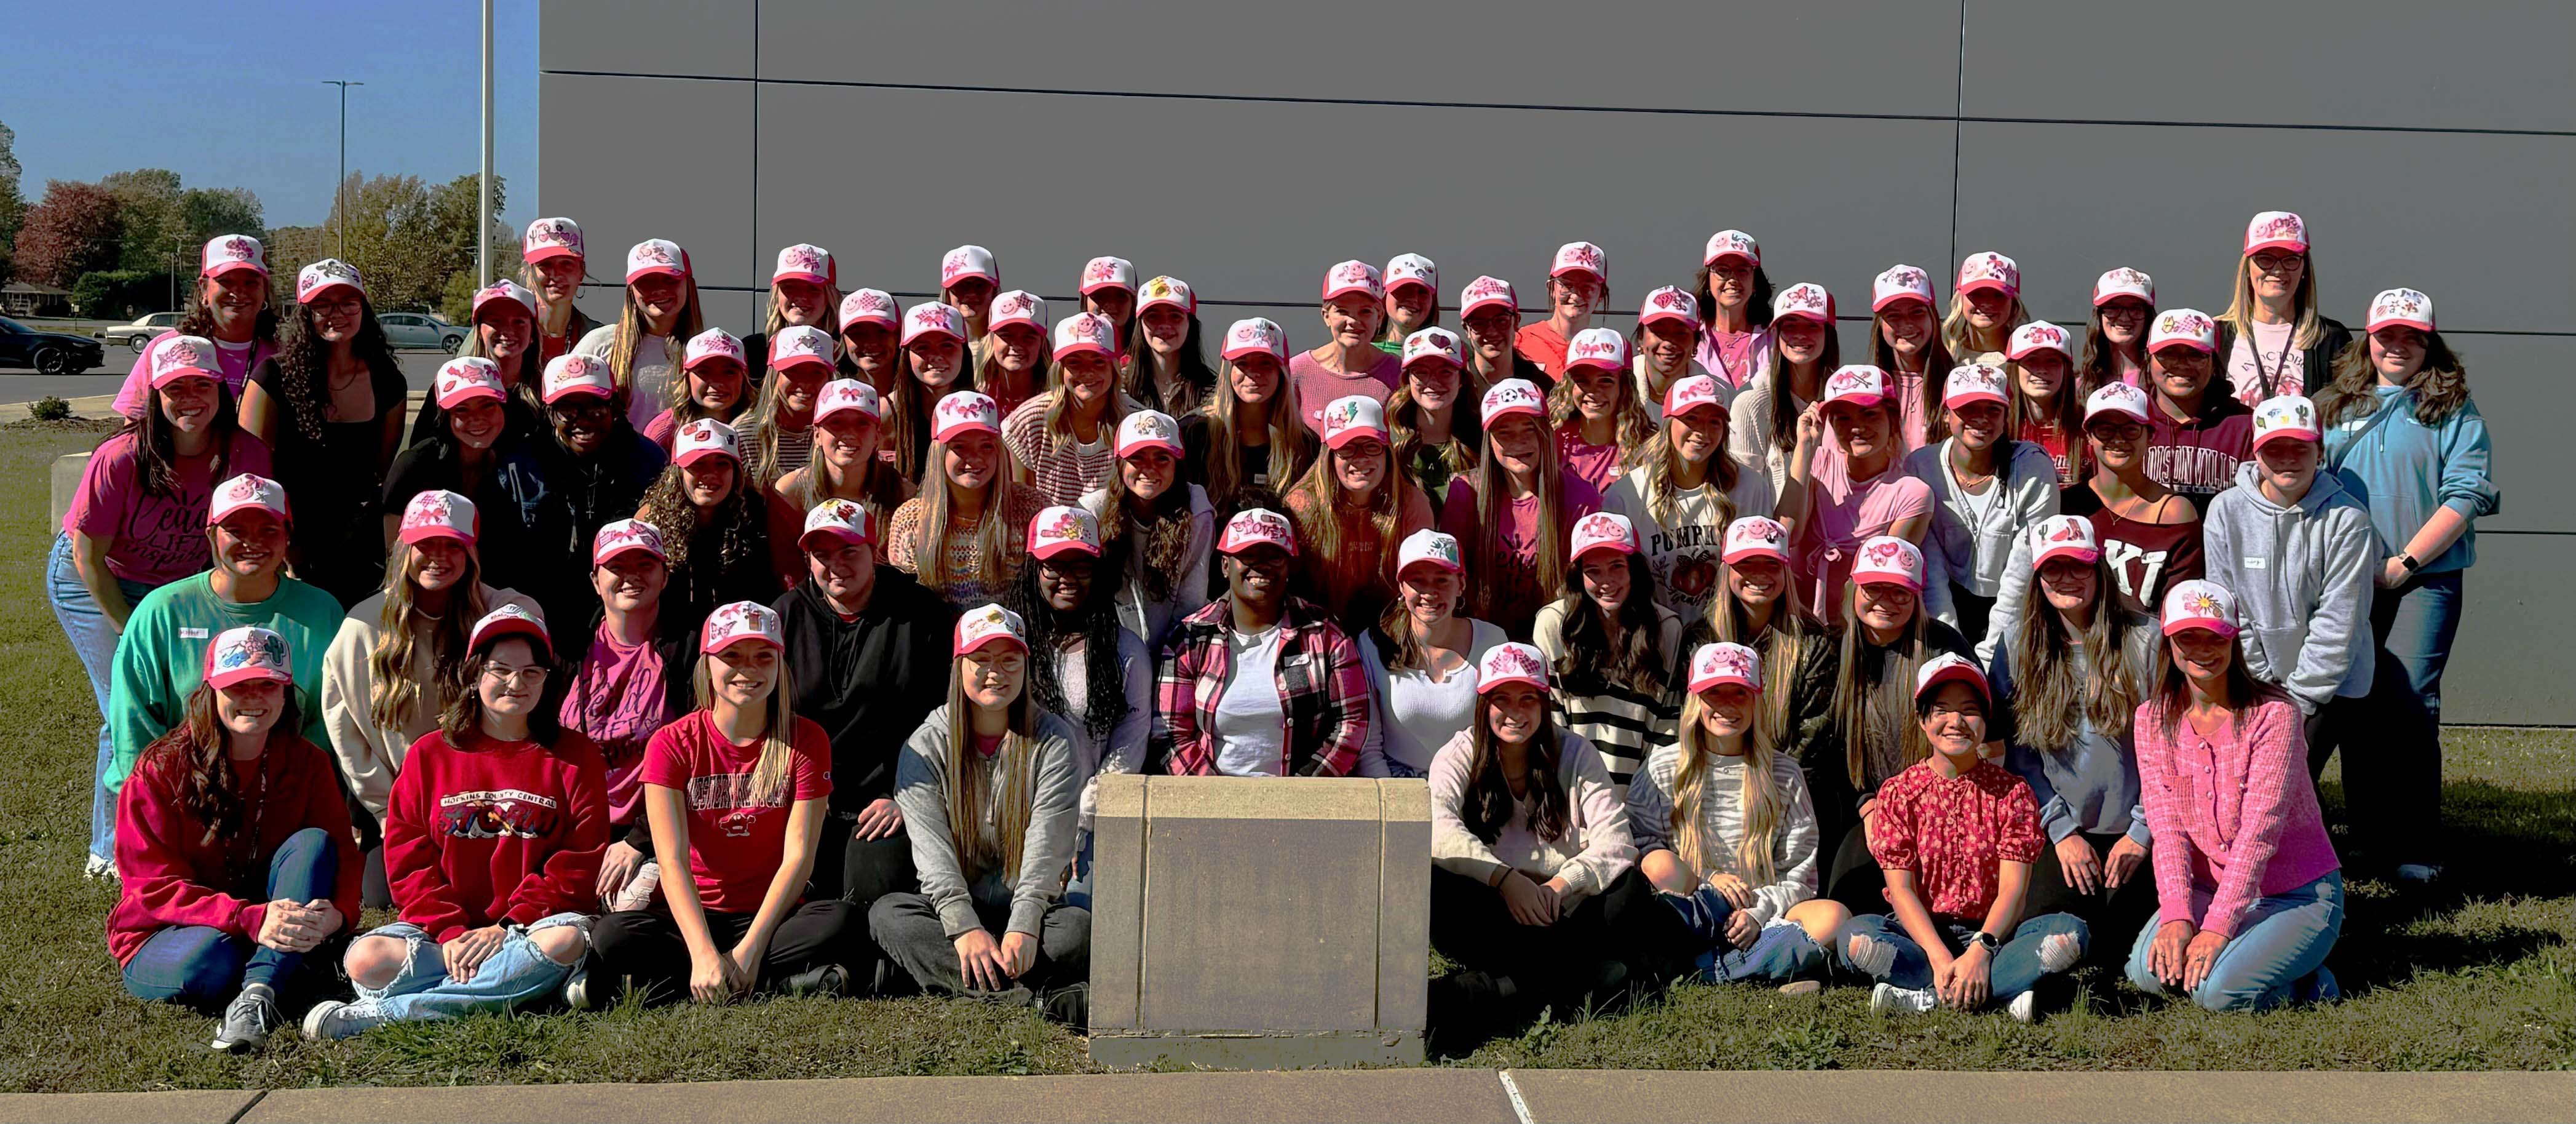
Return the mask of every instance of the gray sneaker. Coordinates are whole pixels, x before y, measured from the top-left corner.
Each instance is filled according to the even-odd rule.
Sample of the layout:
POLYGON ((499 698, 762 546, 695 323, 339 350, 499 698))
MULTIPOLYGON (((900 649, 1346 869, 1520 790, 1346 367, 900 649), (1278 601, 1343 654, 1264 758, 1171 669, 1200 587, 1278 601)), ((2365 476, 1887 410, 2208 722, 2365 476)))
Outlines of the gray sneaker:
POLYGON ((376 1025, 381 1020, 365 1017, 355 1004, 341 1001, 325 1001, 316 1005, 308 1011, 301 1024, 302 1035, 309 1040, 339 1039, 354 1036, 376 1025))
POLYGON ((267 985, 253 984, 245 987, 227 1007, 219 1031, 209 1046, 214 1049, 240 1053, 260 1046, 283 1022, 273 991, 267 985))

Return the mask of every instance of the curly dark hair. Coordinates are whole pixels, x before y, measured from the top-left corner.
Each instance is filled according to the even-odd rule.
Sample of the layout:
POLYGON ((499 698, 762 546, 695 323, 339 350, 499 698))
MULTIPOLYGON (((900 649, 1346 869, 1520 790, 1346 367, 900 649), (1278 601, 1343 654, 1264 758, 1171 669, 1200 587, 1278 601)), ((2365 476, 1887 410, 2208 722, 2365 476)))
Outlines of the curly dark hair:
POLYGON ((717 557, 711 561, 718 573, 743 565, 768 566, 767 513, 759 488, 750 484, 746 471, 738 466, 734 485, 703 532, 699 529, 681 465, 674 463, 667 466, 644 495, 638 518, 655 527, 663 536, 673 581, 677 584, 690 565, 693 546, 704 545, 704 536, 711 536, 717 547, 717 557))
POLYGON ((1026 623, 1029 651, 1028 691, 1042 708, 1061 717, 1072 718, 1055 654, 1067 639, 1083 639, 1086 697, 1083 701, 1082 724, 1095 741, 1105 740, 1129 709, 1117 657, 1120 626, 1115 606, 1116 572, 1105 558, 1096 564, 1085 601, 1071 612, 1057 610, 1046 600, 1039 586, 1041 564, 1034 562, 1022 567, 1010 598, 1026 623))
MULTIPOLYGON (((321 440, 329 399, 327 381, 330 344, 320 338, 310 307, 296 305, 274 361, 281 377, 277 384, 279 405, 298 435, 309 442, 321 440)), ((399 372, 399 365, 386 339, 371 302, 361 294, 362 315, 352 346, 353 355, 367 366, 371 376, 388 371, 399 372)))

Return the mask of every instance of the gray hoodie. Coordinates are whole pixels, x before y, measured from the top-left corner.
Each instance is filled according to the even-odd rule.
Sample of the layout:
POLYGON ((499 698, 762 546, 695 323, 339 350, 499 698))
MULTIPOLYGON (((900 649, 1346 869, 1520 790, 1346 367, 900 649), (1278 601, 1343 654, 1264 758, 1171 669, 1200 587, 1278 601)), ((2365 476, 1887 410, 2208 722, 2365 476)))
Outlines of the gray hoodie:
POLYGON ((2237 484, 2214 498, 2203 520, 2207 576, 2235 593, 2246 619, 2242 640, 2251 675, 2283 686, 2309 715, 2334 698, 2366 696, 2374 680, 2373 636, 2369 623, 2376 571, 2382 563, 2368 509, 2331 474, 2321 471, 2306 495, 2290 508, 2273 504, 2259 491, 2259 462, 2251 459, 2239 467, 2237 484))
MULTIPOLYGON (((939 913, 945 933, 952 938, 982 927, 976 906, 1009 903, 1008 931, 1036 935, 1049 904, 1058 896, 1072 857, 1081 778, 1077 775, 1070 726, 1051 713, 1039 712, 1033 744, 1036 760, 1035 789, 1024 835, 1017 885, 1006 883, 998 866, 970 883, 963 871, 948 819, 946 762, 949 731, 946 705, 934 708, 906 742, 897 766, 895 798, 910 838, 921 891, 939 913)), ((997 830, 988 822, 981 830, 997 830)))

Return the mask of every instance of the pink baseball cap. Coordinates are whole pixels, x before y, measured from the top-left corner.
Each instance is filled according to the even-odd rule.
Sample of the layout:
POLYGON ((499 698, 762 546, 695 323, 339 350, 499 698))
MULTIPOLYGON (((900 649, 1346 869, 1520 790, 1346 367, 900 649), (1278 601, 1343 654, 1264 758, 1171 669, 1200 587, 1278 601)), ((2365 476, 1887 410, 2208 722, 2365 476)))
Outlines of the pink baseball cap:
POLYGON ((418 493, 405 505, 399 524, 399 539, 408 545, 439 538, 450 539, 470 547, 476 542, 479 532, 479 514, 471 500, 456 492, 434 489, 418 493))
POLYGON ((860 288, 844 297, 838 309, 838 320, 841 330, 845 332, 857 323, 877 323, 890 330, 897 328, 901 321, 901 311, 894 297, 885 291, 871 288, 860 288))
POLYGON ((2268 443, 2278 439, 2294 439, 2321 444, 2321 435, 2316 408, 2309 398, 2298 395, 2280 395, 2262 401, 2254 408, 2252 447, 2258 450, 2268 443))
POLYGON ((1772 309, 1774 320, 1792 317, 1802 317, 1831 328, 1835 317, 1834 300, 1826 288, 1816 283, 1804 282, 1794 284, 1783 290, 1774 298, 1772 309))
POLYGON ((236 234, 219 236, 206 242, 201 249, 201 277, 217 277, 246 268, 267 277, 270 271, 266 264, 264 246, 258 238, 236 234))
POLYGON ((1973 662, 1953 652, 1944 652, 1923 664, 1918 671, 1914 698, 1920 701, 1950 682, 1966 683, 1976 691, 1982 704, 1991 705, 1992 693, 1986 676, 1973 662))
POLYGON ((1188 284, 1176 278, 1159 275, 1148 280, 1139 292, 1138 313, 1157 307, 1173 307, 1190 316, 1197 314, 1195 293, 1188 284))
POLYGON ((1371 438, 1385 443, 1391 440, 1383 414, 1383 406, 1379 401, 1364 395, 1351 395, 1336 399, 1326 405, 1319 417, 1323 443, 1329 448, 1338 450, 1361 438, 1371 438))
POLYGON ((1434 358, 1444 359, 1454 366, 1463 366, 1465 362, 1463 344, 1458 335, 1446 329, 1435 326, 1418 330, 1407 336, 1403 344, 1401 364, 1403 369, 1410 370, 1417 361, 1434 358))
POLYGON ((1479 275, 1462 290, 1460 301, 1462 320, 1487 307, 1500 307, 1517 317, 1518 308, 1515 290, 1509 282, 1487 275, 1479 275))
POLYGON ((668 555, 658 528, 647 522, 631 518, 612 521, 603 525, 594 537, 591 562, 594 568, 600 567, 628 553, 642 552, 667 563, 668 555))
POLYGON ((506 390, 494 361, 480 357, 464 356, 451 359, 442 364, 434 379, 434 400, 440 409, 452 411, 464 402, 476 398, 489 398, 497 402, 505 400, 506 390))
POLYGON ((738 366, 747 367, 746 355, 740 339, 720 328, 710 327, 688 340, 684 352, 683 369, 693 370, 711 359, 730 359, 738 366))
POLYGON ((2168 637, 2193 628, 2208 629, 2223 637, 2234 637, 2239 631, 2237 601, 2233 593, 2218 583, 2201 578, 2178 583, 2167 592, 2162 605, 2161 632, 2168 637))
POLYGON ((1595 327, 1578 331, 1568 344, 1564 369, 1569 372, 1583 368, 1590 368, 1625 372, 1631 365, 1629 343, 1626 336, 1614 329, 1595 327))
POLYGON ((829 417, 848 412, 860 413, 873 420, 882 420, 882 403, 874 387, 861 379, 833 379, 824 385, 817 400, 814 417, 817 423, 829 417))
POLYGON ((820 285, 835 285, 837 281, 836 264, 829 250, 810 244, 801 243, 784 247, 777 255, 771 280, 773 286, 783 280, 798 280, 820 285))
POLYGON ((954 307, 940 302, 931 301, 915 305, 906 312, 899 343, 907 347, 925 336, 944 335, 963 342, 965 338, 965 325, 962 313, 954 307))
POLYGON ((542 400, 550 405, 572 395, 590 395, 603 398, 614 397, 614 387, 612 370, 604 360, 584 355, 568 353, 547 361, 542 380, 542 400))
POLYGON ((2015 329, 2009 339, 2006 354, 2009 359, 2018 361, 2041 350, 2053 350, 2072 359, 2069 334, 2065 329, 2044 320, 2032 320, 2015 329))
POLYGON ((296 298, 299 304, 312 304, 330 290, 345 288, 362 297, 366 294, 363 279, 357 268, 335 258, 326 258, 306 265, 297 273, 296 298))
POLYGON ((578 224, 568 218, 555 217, 535 219, 527 226, 523 239, 523 261, 531 264, 556 257, 567 256, 578 258, 586 257, 584 238, 578 224))
POLYGON ((2033 526, 2029 533, 2034 555, 2032 564, 2034 571, 2055 559, 2066 558, 2090 565, 2102 557, 2097 532, 2088 518, 2080 515, 2061 515, 2046 516, 2033 526))
POLYGON ((1283 363, 1288 361, 1283 329, 1276 323, 1266 318, 1254 317, 1234 322, 1228 330, 1221 357, 1228 362, 1253 354, 1267 354, 1283 363))
POLYGON ((1578 241, 1562 245, 1555 253, 1550 270, 1550 278, 1559 278, 1571 273, 1586 273, 1605 285, 1608 281, 1606 252, 1592 243, 1578 241))
POLYGON ((225 689, 244 682, 262 680, 291 684, 293 677, 287 643, 280 633, 265 627, 251 625, 230 628, 218 633, 205 652, 201 681, 217 689, 225 689))
POLYGON ((1841 366, 1828 378, 1822 403, 1828 406, 1837 403, 1848 403, 1863 408, 1878 405, 1891 400, 1890 380, 1884 370, 1873 365, 1857 364, 1841 366))
POLYGON ((2156 316, 2145 349, 2151 354, 2172 346, 2186 346, 2204 353, 2215 353, 2215 322, 2204 313, 2188 308, 2178 308, 2166 311, 2156 316))
POLYGON ((1093 353, 1114 361, 1117 357, 1115 324, 1106 316, 1098 313, 1085 312, 1070 316, 1054 325, 1052 344, 1054 358, 1059 361, 1076 354, 1093 353))
POLYGON ((1329 301, 1343 295, 1360 294, 1375 299, 1382 299, 1385 291, 1381 277, 1376 268, 1358 260, 1346 260, 1332 267, 1328 272, 1322 287, 1322 300, 1329 301))
POLYGON ((1178 422, 1169 415, 1150 409, 1141 409, 1129 413, 1121 420, 1116 433, 1114 454, 1123 459, 1150 449, 1161 449, 1176 458, 1185 455, 1178 422))
POLYGON ((2422 292, 2406 288, 2397 288, 2380 292, 2372 301, 2366 320, 2365 332, 2375 332, 2384 327, 2393 325, 2408 326, 2427 333, 2435 331, 2434 300, 2422 292))
POLYGON ((1477 692, 1480 696, 1512 684, 1528 685, 1545 693, 1548 689, 1548 665, 1544 654, 1530 643, 1506 642, 1495 646, 1479 661, 1477 692))
POLYGON ((945 443, 969 433, 980 432, 999 434, 1001 429, 998 407, 993 398, 974 391, 955 391, 943 397, 934 407, 933 441, 945 443))
POLYGON ((2303 218, 2296 213, 2285 211, 2265 211, 2257 214, 2248 222, 2242 256, 2249 256, 2263 249, 2282 249, 2306 253, 2310 245, 2303 218))
POLYGON ((626 260, 625 282, 630 284, 641 277, 658 274, 686 278, 690 272, 689 257, 676 243, 663 239, 648 239, 631 247, 626 260))
POLYGON ((1008 326, 1027 326, 1043 334, 1049 330, 1048 313, 1043 299, 1033 293, 1016 289, 1003 292, 995 296, 988 307, 987 320, 987 332, 997 332, 1008 326))
POLYGON ((945 290, 968 278, 980 278, 998 285, 999 279, 997 262, 992 252, 981 246, 968 244, 957 247, 943 255, 941 267, 941 288, 945 290))
POLYGON ((800 549, 810 549, 819 537, 847 544, 872 545, 877 541, 876 526, 873 514, 863 505, 844 499, 826 500, 807 512, 798 541, 800 549))
POLYGON ((1902 538, 1882 535, 1869 538, 1857 550, 1850 580, 1855 587, 1881 582, 1900 584, 1918 593, 1922 591, 1925 562, 1921 551, 1911 542, 1902 538))
POLYGON ((783 649, 783 629, 780 617, 773 609, 753 601, 735 601, 719 607, 710 614, 701 629, 701 652, 708 654, 719 653, 740 643, 761 641, 783 649))
POLYGON ((1573 529, 1568 558, 1579 563, 1584 555, 1595 550, 1611 550, 1623 555, 1633 555, 1639 550, 1634 524, 1627 517, 1611 512, 1595 512, 1580 519, 1573 529))
POLYGON ((1728 229, 1716 232, 1708 240, 1704 249, 1703 262, 1704 266, 1713 266, 1725 257, 1743 258, 1749 265, 1759 266, 1761 258, 1758 244, 1753 237, 1739 230, 1728 229))
POLYGON ((1133 293, 1136 287, 1135 270, 1133 264, 1125 259, 1112 256, 1091 258, 1082 272, 1079 292, 1086 296, 1105 288, 1123 289, 1133 293))
POLYGON ((1948 375, 1944 385, 1943 405, 1945 409, 1955 409, 1978 402, 1986 402, 2001 406, 2007 404, 2004 373, 1996 367, 1981 362, 1956 366, 1948 375))
POLYGON ((1767 557, 1786 565, 1790 560, 1787 550, 1787 531, 1784 525, 1773 519, 1762 516, 1746 516, 1735 519, 1727 526, 1723 542, 1722 561, 1731 565, 1752 557, 1767 557))
POLYGON ((2017 296, 2020 288, 2020 275, 2017 263, 2011 258, 1991 250, 1970 255, 1962 261, 1954 291, 1964 294, 1986 289, 1998 290, 2009 296, 2017 296))
POLYGON ((553 654, 550 635, 541 615, 528 607, 514 602, 495 607, 474 624, 469 634, 468 650, 472 651, 505 637, 515 635, 528 638, 545 659, 552 660, 553 654))
POLYGON ((2093 287, 2092 304, 2098 307, 2121 297, 2134 297, 2143 301, 2152 308, 2155 302, 2153 278, 2145 272, 2125 266, 2116 267, 2101 274, 2093 287))
POLYGON ((727 456, 738 465, 743 461, 737 431, 727 423, 709 418, 701 418, 680 427, 675 436, 672 463, 686 467, 712 456, 727 456))
POLYGON ((1400 575, 1416 564, 1426 564, 1455 573, 1465 573, 1460 544, 1454 536, 1428 528, 1414 531, 1400 544, 1395 572, 1400 575))
POLYGON ((506 301, 513 302, 533 318, 537 315, 537 295, 516 282, 505 278, 477 290, 470 305, 469 321, 479 320, 486 307, 498 302, 506 301))
POLYGON ((1102 554, 1101 536, 1097 518, 1080 506, 1056 505, 1041 509, 1031 520, 1026 533, 1026 551, 1033 558, 1045 560, 1070 551, 1085 553, 1096 558, 1102 554))
POLYGON ((1385 288, 1389 293, 1404 285, 1418 285, 1436 294, 1438 286, 1438 274, 1436 264, 1421 254, 1406 253, 1390 258, 1383 275, 1385 288))
POLYGON ((1760 656, 1753 648, 1730 642, 1714 642, 1701 645, 1692 655, 1688 691, 1693 694, 1699 694, 1722 685, 1735 685, 1757 693, 1763 691, 1763 674, 1760 656))
POLYGON ((1878 275, 1873 282, 1872 311, 1881 311, 1894 301, 1910 298, 1922 300, 1928 305, 1936 304, 1936 295, 1929 281, 1927 272, 1919 267, 1899 263, 1878 275))
POLYGON ((960 616, 955 627, 951 656, 961 657, 994 643, 1005 643, 1026 651, 1025 625, 1020 615, 998 604, 988 603, 968 610, 960 616))
POLYGON ((2152 424, 2148 396, 2143 389, 2124 382, 2111 382, 2099 388, 2087 398, 2084 419, 2087 424, 2105 413, 2125 415, 2142 424, 2152 424))
POLYGON ((161 389, 182 378, 199 377, 222 380, 216 348, 212 341, 204 337, 188 335, 174 335, 162 340, 152 348, 150 359, 150 384, 153 389, 161 389))
POLYGON ((266 477, 246 473, 229 479, 213 491, 206 521, 207 527, 217 525, 233 513, 247 509, 261 510, 282 522, 290 519, 289 500, 282 484, 266 477))
POLYGON ((1516 415, 1527 415, 1544 423, 1546 416, 1545 396, 1527 379, 1509 378, 1498 382, 1484 394, 1481 404, 1480 422, 1489 432, 1500 419, 1516 415))
POLYGON ((1714 407, 1723 416, 1731 411, 1729 388, 1711 375, 1700 374, 1675 380, 1667 390, 1662 407, 1665 417, 1681 417, 1703 407, 1714 407))
POLYGON ((802 366, 832 369, 835 365, 835 342, 831 334, 811 325, 795 325, 782 328, 770 341, 768 364, 773 370, 783 371, 802 366))
POLYGON ((1695 330, 1699 327, 1697 300, 1693 295, 1675 286, 1664 286, 1648 293, 1638 313, 1638 323, 1642 326, 1666 321, 1679 320, 1695 330))
POLYGON ((1269 509, 1256 507, 1242 510, 1228 520, 1215 547, 1217 553, 1233 555, 1261 545, 1276 546, 1293 557, 1298 551, 1292 525, 1285 517, 1269 509))

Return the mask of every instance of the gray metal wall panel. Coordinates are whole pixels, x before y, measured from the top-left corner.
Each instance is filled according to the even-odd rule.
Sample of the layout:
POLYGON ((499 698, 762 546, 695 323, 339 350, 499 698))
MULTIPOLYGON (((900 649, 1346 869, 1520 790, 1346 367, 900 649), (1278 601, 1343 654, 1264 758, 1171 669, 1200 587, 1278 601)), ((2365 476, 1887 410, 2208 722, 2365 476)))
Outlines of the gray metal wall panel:
POLYGON ((2162 0, 2141 4, 2079 4, 2040 0, 1967 0, 1964 112, 1971 117, 2229 122, 2396 127, 2576 130, 2567 52, 2576 39, 2576 7, 2559 0, 2485 0, 2462 4, 2401 4, 2384 0, 2245 3, 2241 0, 2162 0))
MULTIPOLYGON (((2576 478, 2576 443, 2568 439, 2568 423, 2576 417, 2576 399, 2567 380, 2570 349, 2576 347, 2576 338, 2470 335, 2445 337, 2460 355, 2480 414, 2487 424, 2495 451, 2491 470, 2503 493, 2503 510, 2478 522, 2480 531, 2541 531, 2576 535, 2576 492, 2557 483, 2576 478)), ((2479 545, 2482 568, 2490 539, 2481 537, 2479 545)))
POLYGON ((2561 654, 2566 637, 2576 632, 2576 603, 2559 594, 2566 577, 2567 537, 2500 534, 2480 537, 2478 564, 2464 578, 2465 606, 2462 623, 2443 682, 2443 718, 2446 723, 2496 723, 2526 725, 2576 725, 2576 693, 2570 693, 2567 663, 2561 654))
POLYGON ((626 248, 647 238, 667 238, 684 247, 702 284, 743 286, 767 281, 765 268, 754 276, 752 226, 752 84, 748 82, 553 74, 541 75, 540 93, 549 116, 582 124, 550 139, 540 179, 540 213, 568 215, 580 223, 591 252, 589 267, 593 280, 621 281, 626 248), (651 104, 660 119, 650 128, 638 123, 636 104, 651 104))
MULTIPOLYGON (((962 4, 931 0, 887 0, 857 13, 835 0, 762 0, 760 78, 978 87, 1276 97, 1848 113, 1949 114, 1955 105, 1958 10, 1953 4, 1871 0, 1824 0, 1792 6, 1714 5, 1692 0, 1605 0, 1572 8, 1523 0, 1471 5, 1322 0, 1282 7, 1167 0, 962 4), (894 45, 889 49, 852 49, 853 42, 894 45)), ((1353 135, 1346 152, 1389 152, 1376 139, 1409 134, 1373 129, 1353 135)), ((1319 134, 1273 137, 1286 155, 1321 146, 1319 134)), ((1540 117, 1531 129, 1578 135, 1582 125, 1540 117)))
POLYGON ((1961 128, 1958 217, 1959 253, 1993 248, 2017 258, 2038 313, 2052 318, 2085 312, 2092 280, 2113 265, 2132 265, 2157 277, 2159 304, 2223 311, 2247 220, 2264 209, 2296 209, 2310 222, 2325 313, 2349 324, 2359 324, 2374 293, 2402 284, 2434 295, 2446 328, 2576 332, 2576 234, 2565 185, 2576 180, 2576 138, 2433 134, 2372 137, 2304 130, 1967 123, 1961 128), (2403 159, 2374 158, 2400 150, 2403 159))
POLYGON ((580 71, 750 78, 754 76, 755 20, 761 0, 545 0, 540 6, 540 68, 545 71, 580 71))

